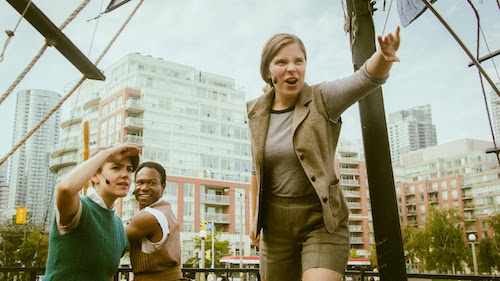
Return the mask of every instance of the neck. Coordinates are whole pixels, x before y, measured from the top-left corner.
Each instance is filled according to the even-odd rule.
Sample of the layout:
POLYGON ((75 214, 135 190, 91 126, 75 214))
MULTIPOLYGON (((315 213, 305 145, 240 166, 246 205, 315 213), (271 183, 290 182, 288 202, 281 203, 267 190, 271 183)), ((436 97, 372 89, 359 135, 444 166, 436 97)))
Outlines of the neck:
POLYGON ((108 209, 111 210, 114 206, 114 204, 116 200, 118 197, 107 194, 105 194, 101 191, 103 190, 99 188, 97 191, 98 195, 102 198, 108 209))
POLYGON ((275 96, 274 101, 272 107, 273 110, 283 110, 288 109, 292 107, 296 104, 298 97, 298 95, 292 96, 284 96, 277 93, 275 93, 275 96))

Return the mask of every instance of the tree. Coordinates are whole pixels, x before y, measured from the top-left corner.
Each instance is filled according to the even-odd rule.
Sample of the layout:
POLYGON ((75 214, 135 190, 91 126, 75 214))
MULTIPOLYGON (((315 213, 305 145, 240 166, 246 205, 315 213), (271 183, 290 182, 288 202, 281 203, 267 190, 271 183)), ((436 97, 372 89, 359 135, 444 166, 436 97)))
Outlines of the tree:
POLYGON ((45 232, 42 236, 40 233, 41 226, 38 226, 33 223, 31 213, 27 213, 27 220, 25 224, 15 224, 15 217, 6 220, 3 228, 0 233, 2 238, 0 244, 1 253, 0 258, 1 258, 0 263, 3 266, 23 266, 27 267, 36 266, 44 266, 47 258, 48 246, 48 236, 45 232), (34 258, 35 252, 37 253, 36 258, 34 258))
POLYGON ((469 262, 470 259, 467 245, 464 239, 463 229, 464 220, 457 210, 448 210, 440 211, 434 208, 430 208, 428 218, 424 225, 418 228, 406 226, 402 231, 404 238, 406 257, 409 261, 418 259, 423 264, 419 265, 419 269, 432 270, 444 273, 450 272, 454 269, 461 270, 463 261, 469 262))
POLYGON ((500 270, 500 213, 490 218, 489 223, 492 229, 492 236, 483 238, 480 241, 478 249, 478 265, 480 272, 488 272, 492 273, 495 271, 500 270))
POLYGON ((428 230, 430 246, 426 256, 425 254, 426 264, 426 268, 430 270, 434 269, 440 272, 450 272, 454 268, 461 271, 463 261, 469 261, 468 248, 466 243, 464 240, 464 233, 462 229, 464 222, 463 218, 455 209, 440 211, 434 208, 431 208, 428 220, 427 220, 425 225, 427 232, 428 230))
MULTIPOLYGON (((214 266, 217 268, 222 267, 219 261, 221 257, 230 255, 231 243, 227 240, 220 240, 221 231, 215 230, 214 232, 215 240, 214 238, 215 259, 214 266)), ((211 251, 211 247, 212 239, 211 231, 208 231, 208 235, 205 239, 205 250, 211 251)), ((201 243, 202 239, 197 236, 193 238, 194 244, 194 249, 200 251, 201 249, 201 243)), ((187 260, 187 263, 192 263, 196 260, 199 258, 196 256, 187 260)), ((207 259, 205 261, 208 268, 211 264, 211 259, 207 259)), ((204 255, 205 257, 205 253, 201 253, 204 255)))
POLYGON ((405 253, 405 260, 407 264, 411 264, 412 266, 422 272, 425 269, 423 260, 430 246, 429 241, 425 228, 421 227, 417 227, 407 224, 402 227, 402 235, 405 253))

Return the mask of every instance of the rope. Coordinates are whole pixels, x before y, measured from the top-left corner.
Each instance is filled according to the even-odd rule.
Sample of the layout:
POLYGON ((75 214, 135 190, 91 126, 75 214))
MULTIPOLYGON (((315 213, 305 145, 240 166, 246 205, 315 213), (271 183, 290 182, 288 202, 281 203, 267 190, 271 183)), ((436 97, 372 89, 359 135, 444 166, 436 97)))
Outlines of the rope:
POLYGON ((77 87, 78 87, 87 79, 84 75, 80 80, 67 95, 62 98, 39 122, 34 128, 33 128, 15 145, 12 148, 0 161, 0 165, 2 165, 17 149, 25 143, 27 139, 33 135, 51 116, 54 112, 58 110, 61 105, 67 100, 77 87))
MULTIPOLYGON (((103 51, 95 63, 96 66, 104 56, 107 53, 118 37, 135 14, 144 1, 145 0, 141 0, 134 9, 118 31, 107 46, 103 51)), ((41 241, 45 232, 45 226, 48 218, 49 210, 49 206, 52 206, 52 200, 54 197, 54 192, 55 188, 52 188, 50 195, 48 205, 44 218, 44 222, 41 227, 39 237, 37 249, 33 255, 32 264, 33 266, 35 263, 35 261, 38 254, 38 251, 41 245, 41 241)), ((84 75, 76 84, 56 106, 47 115, 39 124, 38 128, 34 128, 32 131, 36 131, 66 100, 77 90, 86 79, 84 75)), ((4 157, 4 159, 0 160, 0 166, 6 158, 4 157)), ((23 143, 27 140, 30 136, 27 135, 23 143)), ((22 143, 20 144, 17 148, 14 148, 14 152, 22 143)))
POLYGON ((95 64, 97 65, 102 59, 107 52, 111 47, 123 30, 137 11, 144 1, 145 0, 140 0, 139 2, 126 20, 121 27, 117 33, 110 42, 103 52, 96 61, 95 64))
MULTIPOLYGON (((10 95, 15 88, 32 68, 39 59, 43 54, 48 47, 53 45, 53 41, 52 43, 51 40, 46 40, 46 42, 43 46, 28 65, 20 74, 6 91, 0 98, 0 106, 4 100, 10 95)), ((60 26, 60 30, 63 30, 83 9, 91 0, 84 0, 80 5, 60 26)), ((24 12, 23 15, 24 17, 24 12)), ((3 57, 3 52, 2 55, 3 57)))
MULTIPOLYGON (((384 36, 385 31, 388 20, 388 18, 390 14, 392 6, 393 0, 391 0, 389 6, 389 7, 386 18, 384 24, 381 36, 384 36)), ((384 11, 385 9, 385 0, 384 2, 384 11)))
POLYGON ((8 37, 5 43, 4 44, 2 51, 0 54, 0 62, 2 62, 4 57, 4 54, 12 38, 15 34, 15 32, 20 24, 21 21, 24 17, 28 9, 31 4, 32 0, 29 0, 29 1, 14 28, 14 30, 7 30, 6 32, 8 36, 8 37))
MULTIPOLYGON (((488 105, 487 97, 484 85, 483 77, 480 71, 478 69, 478 75, 479 75, 482 92, 486 110, 490 129, 491 134, 495 150, 498 150, 493 127, 491 116, 488 105)), ((472 0, 467 0, 474 12, 477 20, 477 32, 476 43, 477 41, 476 48, 476 59, 479 59, 480 37, 481 29, 479 13, 471 1, 472 0)), ((500 166, 500 158, 499 153, 495 153, 497 160, 500 166)))

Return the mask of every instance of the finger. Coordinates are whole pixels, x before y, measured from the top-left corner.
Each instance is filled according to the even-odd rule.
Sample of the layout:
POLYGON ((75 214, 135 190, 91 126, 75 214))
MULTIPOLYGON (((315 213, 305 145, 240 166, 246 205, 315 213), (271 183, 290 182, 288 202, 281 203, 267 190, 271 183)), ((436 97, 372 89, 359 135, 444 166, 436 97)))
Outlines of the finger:
POLYGON ((395 35, 397 37, 399 37, 400 31, 400 27, 399 24, 396 28, 395 35))

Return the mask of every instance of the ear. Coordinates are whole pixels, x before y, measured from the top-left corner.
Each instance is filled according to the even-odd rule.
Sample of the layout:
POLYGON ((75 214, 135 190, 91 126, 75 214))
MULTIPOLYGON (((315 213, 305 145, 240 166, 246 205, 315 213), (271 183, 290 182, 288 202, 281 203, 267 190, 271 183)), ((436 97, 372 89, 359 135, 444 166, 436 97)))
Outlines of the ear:
POLYGON ((99 175, 100 174, 94 173, 90 180, 95 184, 93 185, 97 184, 100 184, 100 180, 99 175))

